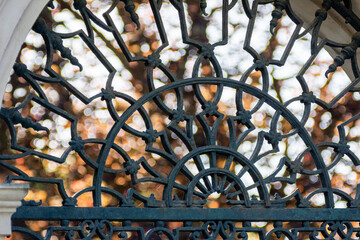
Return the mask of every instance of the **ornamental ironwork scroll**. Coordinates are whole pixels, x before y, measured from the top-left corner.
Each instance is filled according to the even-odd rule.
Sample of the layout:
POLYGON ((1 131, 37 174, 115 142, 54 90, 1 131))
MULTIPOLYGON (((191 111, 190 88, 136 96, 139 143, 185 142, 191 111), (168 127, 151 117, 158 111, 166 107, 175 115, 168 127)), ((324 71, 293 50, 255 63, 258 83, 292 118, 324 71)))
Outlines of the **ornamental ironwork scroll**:
POLYGON ((352 10, 351 1, 324 0, 308 26, 294 13, 289 0, 267 0, 133 1, 129 0, 97 1, 74 0, 70 1, 51 1, 33 26, 31 36, 25 45, 32 41, 33 45, 24 47, 14 68, 14 75, 5 95, 0 114, 10 134, 10 150, 3 149, 0 165, 9 172, 6 181, 24 181, 32 183, 31 193, 13 216, 13 235, 25 239, 309 239, 360 239, 360 194, 358 186, 359 164, 356 132, 359 118, 356 94, 359 82, 359 71, 356 53, 360 44, 360 21, 352 10), (330 11, 343 17, 356 30, 348 44, 318 37, 330 11), (346 81, 341 76, 339 85, 328 85, 346 62, 351 62, 354 78, 331 98, 312 85, 318 79, 325 79, 328 89, 343 86, 346 81), (277 79, 273 73, 297 67, 294 59, 307 51, 308 56, 291 79, 277 79), (324 54, 326 48, 336 49, 339 53, 331 63, 320 63, 319 56, 324 54), (254 46, 259 39, 256 34, 265 25, 268 33, 264 50, 254 46), (310 125, 318 111, 323 113, 320 128, 310 125), (299 50, 298 42, 308 42, 309 47, 294 57, 292 53, 299 50), (298 86, 297 90, 285 87, 279 88, 284 81, 290 82, 289 86, 298 86), (38 52, 28 61, 26 51, 38 52), (226 56, 224 47, 232 44, 233 48, 226 56), (333 115, 340 112, 343 116, 332 122, 333 115), (337 133, 328 133, 330 124, 337 133), (68 26, 61 18, 72 20, 68 26), (319 78, 307 79, 312 73, 319 78), (323 136, 319 137, 319 129, 323 129, 323 136), (346 106, 346 99, 353 99, 346 106))

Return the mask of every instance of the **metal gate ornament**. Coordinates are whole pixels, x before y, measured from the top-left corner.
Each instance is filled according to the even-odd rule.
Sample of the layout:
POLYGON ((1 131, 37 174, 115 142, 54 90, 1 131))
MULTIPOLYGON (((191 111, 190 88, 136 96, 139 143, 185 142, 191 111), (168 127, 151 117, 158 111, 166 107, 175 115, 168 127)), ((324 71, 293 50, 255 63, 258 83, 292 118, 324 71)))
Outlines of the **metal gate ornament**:
MULTIPOLYGON (((42 236, 23 226, 13 226, 13 230, 35 239, 46 239, 63 234, 66 239, 176 239, 263 239, 278 238, 299 239, 306 235, 311 239, 360 239, 360 228, 352 224, 360 220, 360 191, 354 196, 332 186, 329 173, 346 155, 355 167, 359 165, 359 159, 347 143, 345 125, 360 119, 359 114, 338 125, 339 141, 315 143, 305 126, 314 104, 330 110, 346 93, 353 91, 359 82, 359 72, 356 55, 360 42, 359 32, 355 34, 350 44, 337 43, 327 39, 319 40, 319 32, 329 10, 338 11, 356 30, 360 30, 360 21, 351 10, 351 1, 324 0, 309 27, 304 30, 302 20, 295 15, 288 0, 256 0, 251 4, 246 0, 241 0, 241 6, 249 21, 243 47, 253 59, 253 65, 237 80, 226 77, 213 50, 228 43, 228 16, 238 1, 223 0, 222 5, 222 40, 212 44, 199 42, 188 35, 185 2, 177 0, 170 0, 170 4, 178 11, 183 43, 197 50, 198 55, 193 67, 191 78, 179 79, 161 59, 162 52, 169 44, 161 16, 162 1, 148 0, 162 44, 149 56, 133 56, 111 16, 112 11, 118 7, 119 0, 114 0, 111 6, 103 15, 104 21, 96 16, 87 5, 86 0, 75 0, 73 6, 83 19, 86 29, 68 33, 59 33, 49 29, 45 19, 39 18, 32 29, 43 37, 46 47, 46 62, 43 75, 30 71, 25 64, 19 63, 14 64, 15 74, 28 82, 33 90, 22 103, 10 108, 1 108, 0 115, 9 127, 11 135, 11 147, 20 154, 0 156, 0 165, 15 173, 7 178, 9 182, 17 180, 39 183, 55 184, 62 199, 62 207, 44 206, 33 201, 25 201, 14 215, 13 220, 40 220, 57 221, 61 224, 48 227, 46 234, 42 236), (49 134, 50 130, 33 119, 21 115, 20 110, 32 101, 67 120, 71 126, 71 142, 61 158, 17 144, 17 123, 24 128, 49 134), (98 99, 105 102, 114 123, 105 139, 97 138, 82 139, 77 128, 77 117, 52 103, 42 87, 44 83, 61 85, 86 105, 98 99), (63 40, 79 37, 109 72, 108 79, 98 94, 88 97, 52 68, 55 52, 82 71, 83 65, 72 53, 72 49, 64 46, 63 40), (62 179, 31 176, 15 166, 8 164, 9 160, 25 157, 31 155, 61 164, 65 162, 71 151, 75 151, 94 172, 92 186, 84 188, 72 196, 68 195, 62 179), (333 72, 346 61, 351 61, 355 80, 328 103, 316 97, 309 89, 303 76, 324 46, 341 49, 341 53, 328 68, 326 76, 333 72), (96 44, 94 26, 113 35, 127 61, 145 64, 148 92, 138 99, 114 89, 113 79, 118 70, 108 60, 96 44), (269 94, 271 83, 268 70, 271 65, 284 66, 295 42, 311 32, 311 56, 296 77, 304 92, 283 103, 269 94), (281 19, 285 13, 296 26, 288 43, 279 59, 269 59, 250 46, 259 5, 273 5, 269 27, 273 35, 281 19), (306 149, 294 159, 282 156, 274 172, 266 176, 257 168, 256 163, 270 154, 279 152, 279 144, 295 135, 299 136, 306 145, 306 149), (146 146, 145 151, 158 155, 171 166, 169 173, 161 172, 144 156, 135 160, 116 140, 121 130, 142 140, 146 146), (298 188, 286 196, 270 195, 270 186, 276 182, 296 184, 298 175, 318 176, 322 185, 305 197, 298 188), (265 105, 274 110, 268 131, 258 131, 255 148, 249 157, 238 150, 249 134, 257 129, 253 119, 254 114, 265 105), (132 186, 123 194, 103 184, 104 174, 125 174, 131 177, 132 186), (236 114, 232 116, 219 110, 219 103, 225 88, 235 89, 236 114), (165 130, 157 131, 146 107, 149 102, 153 102, 169 120, 165 130), (184 105, 184 88, 192 86, 194 98, 201 108, 199 112, 191 115, 184 105), (226 196, 228 208, 209 209, 204 207, 209 196, 214 193, 226 196), (156 198, 156 192, 147 197, 136 189, 138 184, 155 183, 163 187, 160 198, 156 198), (111 150, 117 152, 123 160, 122 169, 113 169, 105 166, 111 150), (223 146, 218 144, 217 136, 219 127, 223 120, 228 126, 229 145, 223 146), (173 133, 187 148, 188 153, 181 157, 174 150, 168 138, 173 133), (77 199, 88 191, 92 193, 94 207, 77 207, 77 199), (212 77, 199 77, 202 60, 208 60, 216 74, 212 77), (262 78, 261 89, 245 82, 253 71, 260 71, 262 78), (85 146, 92 143, 101 145, 101 149, 95 162, 85 151, 85 146), (137 130, 127 122, 137 112, 144 122, 146 130, 137 130), (158 68, 168 79, 168 83, 157 88, 152 74, 158 68), (118 200, 118 207, 102 207, 102 193, 109 194, 118 200), (174 90, 176 98, 176 107, 172 108, 165 104, 162 94, 174 90), (335 153, 331 163, 325 164, 319 148, 332 148, 335 153), (130 106, 119 116, 114 104, 113 99, 123 99, 130 106), (326 202, 324 208, 313 208, 311 198, 322 193, 326 202), (208 100, 201 89, 201 85, 218 87, 212 100, 208 100), (299 119, 288 107, 293 102, 302 103, 304 111, 299 119), (194 137, 194 124, 204 135, 205 146, 199 146, 194 137), (250 95, 259 100, 248 110, 243 103, 244 95, 250 95), (277 128, 281 117, 291 125, 292 131, 285 133, 277 128), (305 156, 310 157, 316 167, 313 171, 302 166, 305 156), (335 209, 335 197, 347 202, 347 208, 335 209), (273 227, 255 227, 253 222, 273 222, 273 227), (181 222, 180 226, 172 228, 168 225, 172 222, 181 222), (265 143, 271 146, 270 150, 261 152, 265 143), (145 169, 147 176, 138 174, 140 169, 145 169), (144 227, 143 222, 151 222, 152 227, 144 227), (138 207, 134 202, 140 202, 145 207, 138 207), (192 163, 197 171, 189 168, 192 163)), ((134 2, 128 0, 121 0, 127 13, 123 18, 131 17, 138 30, 141 26, 134 2)), ((207 0, 199 0, 200 13, 206 15, 207 0)))

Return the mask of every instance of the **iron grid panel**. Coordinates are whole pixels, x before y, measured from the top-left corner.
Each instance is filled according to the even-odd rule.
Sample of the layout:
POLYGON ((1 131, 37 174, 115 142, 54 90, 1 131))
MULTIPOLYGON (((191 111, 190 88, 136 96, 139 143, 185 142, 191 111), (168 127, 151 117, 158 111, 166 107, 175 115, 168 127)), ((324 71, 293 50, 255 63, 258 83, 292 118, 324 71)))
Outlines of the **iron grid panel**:
MULTIPOLYGON (((303 21, 293 13, 289 0, 254 0, 251 7, 247 0, 242 0, 239 6, 233 1, 223 1, 221 6, 222 24, 221 40, 211 44, 191 37, 188 31, 186 11, 189 2, 170 0, 170 6, 176 9, 180 23, 182 42, 197 52, 190 78, 179 77, 160 59, 169 43, 161 12, 164 2, 151 0, 147 4, 151 10, 161 43, 149 56, 134 55, 124 39, 124 33, 119 30, 111 14, 116 9, 124 8, 123 21, 133 21, 137 28, 141 27, 134 3, 129 0, 114 1, 100 18, 91 11, 91 7, 83 0, 75 0, 72 7, 75 15, 83 20, 86 29, 67 33, 59 33, 49 28, 47 21, 40 17, 32 29, 43 38, 47 57, 43 73, 31 71, 23 63, 16 63, 13 68, 17 76, 23 78, 33 89, 20 104, 10 108, 2 108, 0 114, 9 127, 11 135, 11 147, 20 153, 13 155, 0 155, 0 164, 14 173, 6 178, 9 182, 17 180, 55 185, 62 199, 62 207, 45 207, 35 201, 25 201, 13 216, 13 221, 34 220, 60 221, 55 225, 49 226, 46 235, 42 236, 22 226, 13 226, 13 231, 23 233, 36 239, 50 239, 54 233, 64 235, 66 239, 88 239, 96 237, 103 239, 157 239, 161 237, 171 239, 250 239, 255 236, 260 239, 268 239, 273 237, 293 239, 301 238, 306 233, 310 239, 326 238, 359 239, 359 228, 351 221, 359 221, 359 191, 352 195, 332 186, 330 173, 345 155, 350 159, 353 166, 359 166, 359 159, 347 143, 346 126, 360 118, 357 114, 338 125, 339 141, 316 143, 305 125, 309 118, 313 104, 329 110, 349 92, 355 91, 360 79, 356 55, 360 40, 359 33, 355 33, 350 44, 337 43, 327 39, 319 39, 319 33, 329 11, 336 11, 347 20, 355 30, 359 29, 359 18, 351 11, 351 1, 334 1, 324 0, 321 8, 316 12, 314 20, 307 29, 303 29, 303 21), (71 131, 71 139, 67 148, 60 157, 19 145, 16 125, 20 124, 23 128, 50 134, 50 129, 35 120, 21 115, 20 111, 32 102, 65 119, 71 131), (70 196, 62 178, 43 178, 30 175, 8 162, 33 155, 47 161, 65 165, 70 152, 76 152, 93 172, 92 186, 84 188, 70 196), (82 139, 78 125, 79 117, 70 110, 53 103, 44 89, 44 84, 60 85, 87 106, 98 100, 104 102, 113 123, 105 138, 94 138, 82 139), (84 65, 72 54, 77 50, 65 47, 64 41, 78 37, 96 57, 109 74, 100 92, 90 97, 52 68, 57 58, 62 58, 82 71, 84 65), (341 48, 341 53, 327 69, 326 77, 347 61, 351 61, 354 78, 349 85, 328 103, 320 99, 310 91, 304 76, 324 47, 341 48), (242 13, 249 19, 243 48, 253 60, 253 64, 242 74, 239 80, 224 76, 223 69, 215 52, 217 48, 228 44, 228 18, 235 5, 241 8, 242 13), (284 103, 270 93, 274 83, 269 74, 269 68, 273 66, 283 67, 296 42, 311 32, 311 55, 295 78, 301 86, 302 92, 284 103), (118 71, 105 56, 101 47, 96 44, 96 35, 100 35, 103 31, 111 35, 121 51, 122 62, 144 64, 145 80, 148 89, 138 99, 114 88, 118 84, 114 80, 118 71), (273 6, 269 27, 272 34, 277 35, 283 15, 287 15, 295 26, 281 56, 277 59, 257 51, 251 44, 260 6, 273 6), (269 155, 280 152, 279 144, 296 135, 307 146, 298 157, 292 159, 283 155, 273 173, 265 177, 255 164, 269 155), (318 176, 321 184, 305 197, 298 188, 286 196, 270 193, 269 185, 279 182, 296 185, 298 176, 318 176), (256 146, 250 156, 240 151, 240 146, 257 127, 253 117, 265 105, 274 111, 267 131, 257 131, 256 146), (136 160, 117 140, 121 131, 142 140, 146 146, 144 155, 136 160), (126 194, 103 184, 106 175, 126 175, 131 179, 126 194), (225 114, 220 108, 224 89, 232 89, 235 93, 236 114, 225 114), (152 102, 168 121, 166 129, 158 131, 146 106, 152 102), (227 208, 210 209, 204 208, 210 195, 215 192, 225 195, 227 208), (148 153, 158 154, 172 168, 167 172, 162 172, 147 159, 148 153), (156 190, 149 197, 139 191, 138 184, 153 183, 163 187, 158 198, 156 190), (190 113, 185 105, 186 87, 192 87, 192 97, 201 110, 190 113), (180 157, 175 152, 170 137, 174 133, 189 152, 180 157), (112 150, 124 160, 120 169, 109 168, 106 164, 112 150), (223 121, 228 125, 229 142, 226 146, 218 144, 219 129, 223 121), (78 199, 91 192, 94 207, 76 207, 78 199), (103 207, 101 196, 105 193, 118 200, 118 207, 103 207), (260 89, 246 82, 252 72, 261 73, 262 80, 260 89), (84 149, 88 144, 97 144, 102 147, 94 161, 84 149), (163 86, 155 87, 154 70, 160 70, 169 81, 163 86), (137 129, 127 122, 137 113, 145 124, 145 130, 137 129), (317 194, 324 195, 325 205, 323 209, 313 208, 311 198, 317 194), (213 76, 199 77, 200 67, 205 60, 213 69, 213 76), (334 158, 332 164, 326 164, 320 150, 325 147, 333 150, 334 158), (175 107, 168 107, 162 94, 172 91, 177 100, 175 107), (113 100, 121 99, 130 105, 120 115, 117 111, 113 100), (246 94, 259 100, 248 110, 243 102, 246 94), (297 116, 289 107, 295 101, 303 106, 301 117, 297 116), (216 86, 216 90, 209 101, 201 86, 216 86), (193 128, 194 124, 203 134, 204 144, 198 145, 193 128), (292 130, 284 134, 277 126, 285 118, 292 130), (273 222, 273 228, 267 232, 265 227, 254 227, 257 222, 273 222), (347 209, 334 209, 338 197, 347 203, 347 209), (302 167, 305 157, 310 159, 315 167, 311 170, 302 167), (260 151, 266 142, 272 147, 264 153, 260 151), (197 174, 190 170, 190 161, 197 168, 197 174), (245 174, 252 180, 252 184, 245 184, 245 174), (147 176, 139 176, 140 169, 144 169, 147 176), (240 125, 246 128, 238 135, 240 125), (233 165, 240 166, 240 170, 232 169, 233 165), (141 203, 145 207, 137 207, 135 203, 141 203), (180 176, 187 181, 178 181, 180 176), (150 222, 146 227, 142 222, 150 222)), ((206 14, 206 0, 201 0, 198 4, 200 13, 206 14)))

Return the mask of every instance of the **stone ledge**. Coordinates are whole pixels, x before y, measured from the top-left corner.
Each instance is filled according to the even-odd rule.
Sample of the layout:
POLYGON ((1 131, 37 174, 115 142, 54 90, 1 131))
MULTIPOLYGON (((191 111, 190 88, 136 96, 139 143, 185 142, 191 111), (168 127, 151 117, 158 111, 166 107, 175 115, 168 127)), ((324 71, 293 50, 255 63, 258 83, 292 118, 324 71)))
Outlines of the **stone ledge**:
POLYGON ((16 212, 16 208, 21 206, 21 200, 27 195, 29 188, 29 184, 9 183, 0 184, 0 240, 11 234, 11 216, 16 212))

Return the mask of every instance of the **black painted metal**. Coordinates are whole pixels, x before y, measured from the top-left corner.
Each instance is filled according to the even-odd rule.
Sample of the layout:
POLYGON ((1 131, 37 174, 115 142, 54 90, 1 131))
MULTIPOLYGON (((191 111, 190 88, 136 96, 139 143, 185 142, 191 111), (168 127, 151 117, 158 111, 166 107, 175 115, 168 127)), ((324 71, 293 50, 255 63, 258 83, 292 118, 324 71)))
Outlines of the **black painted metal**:
MULTIPOLYGON (((44 20, 39 19, 32 29, 43 36, 47 48, 46 77, 29 71, 23 63, 14 64, 15 73, 26 80, 36 93, 28 95, 21 105, 11 108, 2 108, 0 114, 11 130, 11 147, 23 153, 18 155, 0 156, 0 165, 16 174, 8 176, 8 181, 18 180, 56 184, 63 201, 63 207, 43 207, 33 202, 25 202, 13 216, 13 220, 61 220, 60 226, 49 227, 45 237, 19 226, 14 226, 12 230, 24 233, 36 239, 49 239, 54 232, 63 232, 67 239, 81 238, 88 239, 95 237, 102 239, 111 239, 115 236, 121 239, 156 239, 160 236, 170 239, 235 239, 250 239, 256 236, 260 239, 267 239, 274 235, 296 240, 301 232, 308 232, 311 239, 325 238, 332 239, 336 235, 347 240, 355 235, 359 239, 360 229, 353 226, 350 221, 360 221, 360 192, 353 198, 343 191, 332 187, 328 172, 346 154, 355 166, 360 164, 358 157, 350 150, 346 140, 344 126, 360 118, 359 114, 338 126, 340 137, 338 142, 315 144, 304 126, 309 117, 312 103, 328 109, 359 83, 359 72, 355 54, 360 44, 360 36, 357 32, 349 44, 336 43, 327 39, 319 40, 319 32, 329 10, 334 7, 356 30, 360 30, 360 19, 351 11, 351 1, 324 0, 310 27, 303 31, 303 21, 295 15, 288 0, 255 0, 251 7, 247 0, 241 0, 243 10, 249 19, 244 48, 254 58, 254 63, 239 80, 224 78, 221 67, 214 53, 216 47, 227 44, 227 21, 229 12, 237 1, 223 1, 223 39, 215 44, 205 44, 190 38, 187 31, 183 1, 169 0, 177 10, 180 18, 183 42, 197 49, 199 53, 190 79, 178 79, 160 59, 161 51, 169 45, 160 14, 162 1, 149 0, 162 43, 154 53, 147 57, 133 57, 110 16, 120 0, 114 0, 111 8, 104 13, 105 22, 98 18, 87 8, 85 0, 75 0, 74 5, 84 20, 86 31, 81 30, 67 34, 61 34, 48 29, 44 20), (17 145, 15 124, 20 124, 25 128, 33 128, 36 132, 49 130, 30 119, 22 117, 18 110, 27 105, 31 100, 70 121, 72 138, 66 151, 60 158, 17 145), (105 139, 81 139, 77 132, 77 118, 50 103, 39 82, 60 84, 86 104, 98 98, 106 102, 110 114, 115 122, 105 139), (69 49, 63 46, 62 39, 79 36, 107 69, 110 74, 103 90, 95 96, 88 98, 52 69, 53 54, 55 50, 81 70, 82 66, 69 49), (32 155, 62 164, 71 151, 76 151, 95 172, 92 186, 84 189, 72 196, 67 195, 61 179, 46 179, 30 176, 13 166, 7 164, 6 160, 32 155), (149 92, 137 100, 112 88, 112 80, 117 71, 104 56, 94 43, 93 23, 104 30, 113 34, 128 62, 145 62, 149 92), (351 59, 355 78, 350 85, 331 101, 327 103, 315 97, 309 89, 303 76, 318 54, 326 46, 341 48, 341 55, 336 58, 325 74, 333 72, 347 60, 351 59), (270 83, 267 67, 271 65, 283 66, 295 42, 309 31, 312 35, 311 57, 296 76, 304 92, 283 104, 269 94, 270 83), (280 59, 268 59, 250 46, 258 5, 273 4, 272 20, 269 24, 272 33, 283 14, 287 14, 296 25, 294 32, 280 59), (151 167, 144 157, 134 161, 123 148, 113 142, 121 129, 144 140, 148 152, 156 153, 174 166, 169 174, 165 175, 151 167), (308 147, 296 160, 283 157, 275 173, 265 179, 254 164, 267 154, 277 152, 280 141, 297 134, 308 147), (105 173, 116 174, 125 173, 131 176, 134 185, 143 182, 154 182, 164 186, 162 198, 146 197, 130 187, 126 196, 114 190, 101 185, 105 173), (319 175, 322 186, 307 196, 302 196, 298 189, 287 197, 271 196, 266 184, 277 181, 296 183, 296 174, 319 175), (248 158, 236 150, 248 134, 255 129, 251 116, 266 104, 275 110, 269 132, 259 132, 257 145, 252 156, 248 158), (217 129, 224 116, 217 108, 225 86, 236 90, 236 115, 227 118, 230 140, 229 146, 218 146, 216 141, 217 129), (144 104, 154 101, 170 121, 166 129, 177 135, 190 152, 180 159, 171 148, 166 131, 156 131, 144 104), (203 110, 195 116, 189 115, 183 110, 183 90, 184 86, 192 86, 196 98, 203 110), (207 198, 213 191, 227 195, 228 203, 234 208, 218 209, 203 209, 207 198), (111 149, 117 151, 125 161, 121 170, 106 169, 105 163, 111 149), (195 117, 203 129, 207 145, 202 147, 196 146, 192 130, 195 117), (216 77, 197 77, 202 59, 208 59, 215 70, 216 77), (146 131, 138 131, 125 123, 138 110, 146 126, 146 131), (155 89, 152 72, 157 67, 169 78, 171 83, 155 89), (84 152, 84 144, 97 143, 103 145, 96 163, 84 152), (217 85, 217 92, 213 101, 205 101, 198 84, 217 85), (173 89, 178 100, 176 109, 170 109, 158 96, 173 89), (77 198, 87 192, 92 192, 95 207, 89 208, 76 207, 77 198), (263 76, 262 90, 245 83, 253 70, 259 70, 263 76), (337 157, 330 166, 325 164, 318 147, 334 148, 337 157), (102 208, 101 193, 108 193, 119 200, 119 208, 102 208), (241 99, 245 92, 260 100, 252 110, 245 110, 241 99), (112 102, 114 98, 123 99, 131 105, 120 117, 116 111, 112 102), (312 196, 324 193, 326 204, 324 210, 310 207, 312 196), (279 133, 276 126, 281 116, 292 125, 294 130, 287 134, 279 133), (302 118, 298 119, 287 107, 294 102, 300 102, 305 106, 302 118), (310 171, 302 168, 302 159, 307 153, 311 155, 317 170, 310 171), (252 227, 250 223, 259 221, 274 222, 274 228, 268 233, 264 228, 252 227), (344 198, 348 205, 347 209, 334 209, 334 195, 344 198), (136 175, 141 166, 153 177, 139 179, 136 175), (255 184, 246 187, 241 179, 245 173, 249 174, 255 184), (195 175, 185 165, 190 160, 194 160, 199 173, 195 175), (249 129, 237 137, 235 123, 245 125, 249 129), (273 149, 264 154, 259 152, 264 141, 272 145, 273 149), (180 173, 190 181, 188 185, 179 184, 175 180, 180 173), (183 222, 182 226, 169 230, 166 222, 183 222), (236 173, 230 170, 231 163, 242 165, 242 170, 236 173), (286 203, 295 198, 297 208, 285 209, 286 203), (153 144, 160 137, 164 150, 154 148, 153 144), (200 155, 209 155, 209 167, 205 167, 200 155), (226 159, 224 168, 218 167, 217 162, 219 156, 226 159), (152 227, 136 226, 135 222, 152 222, 152 227), (282 168, 286 168, 287 177, 275 176, 282 168), (206 119, 209 115, 216 119, 211 128, 206 119), (134 199, 144 203, 144 208, 134 207, 134 199), (291 229, 283 228, 283 222, 294 222, 291 229), (257 188, 258 196, 252 197, 247 192, 257 188), (185 131, 178 126, 182 122, 187 126, 185 131), (174 191, 182 192, 184 197, 180 198, 174 191), (322 225, 311 225, 320 221, 322 225)), ((139 27, 139 18, 135 12, 135 5, 129 0, 122 0, 132 20, 139 27)), ((200 0, 200 11, 205 15, 206 1, 200 0)))
POLYGON ((21 206, 19 210, 13 217, 14 219, 35 220, 52 220, 65 219, 73 221, 87 219, 91 220, 104 219, 115 221, 141 221, 143 222, 156 220, 161 221, 210 221, 237 221, 241 220, 254 221, 285 221, 352 221, 358 221, 360 210, 359 208, 354 209, 350 208, 345 209, 311 208, 295 208, 291 209, 277 208, 257 208, 256 210, 249 208, 224 208, 220 209, 186 208, 181 209, 177 208, 145 208, 115 207, 41 207, 21 206))

